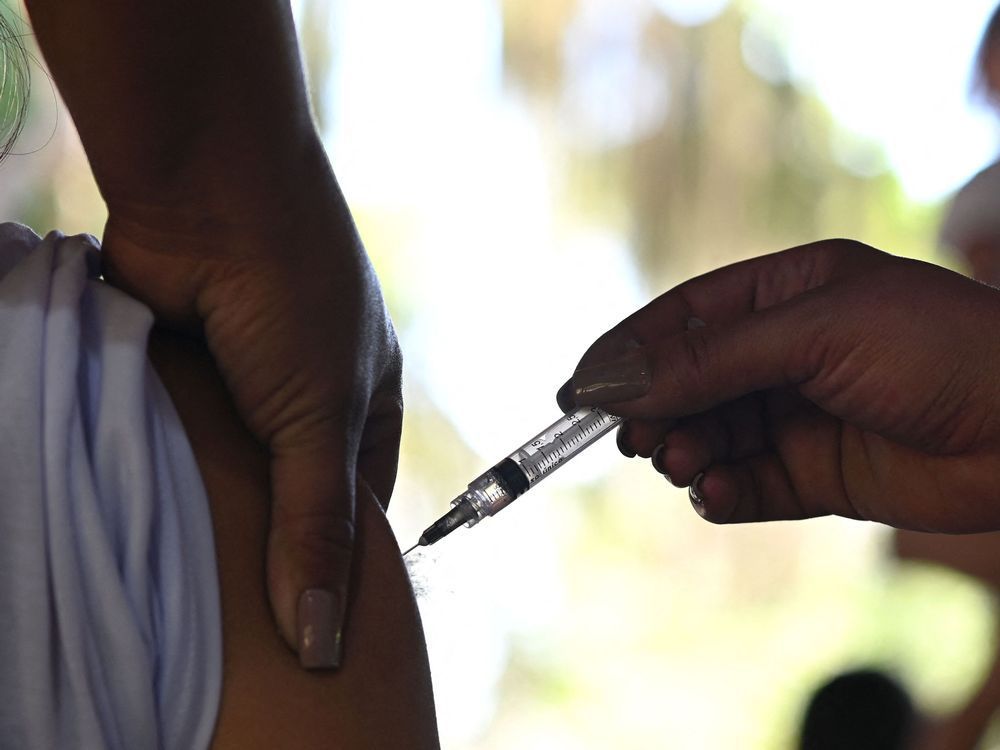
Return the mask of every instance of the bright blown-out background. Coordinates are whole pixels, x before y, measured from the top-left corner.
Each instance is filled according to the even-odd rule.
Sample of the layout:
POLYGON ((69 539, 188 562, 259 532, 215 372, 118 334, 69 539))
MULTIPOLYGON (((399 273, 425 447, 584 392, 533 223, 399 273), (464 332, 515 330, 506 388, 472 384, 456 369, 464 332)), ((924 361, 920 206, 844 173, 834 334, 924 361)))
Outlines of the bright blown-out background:
MULTIPOLYGON (((382 281, 404 348, 406 412, 399 481, 389 516, 405 547, 475 476, 556 417, 555 393, 590 340, 645 301, 691 275, 731 261, 828 236, 851 236, 899 254, 950 263, 936 248, 936 225, 949 193, 996 155, 997 129, 990 115, 968 98, 971 63, 993 0, 946 4, 877 0, 807 3, 784 0, 298 0, 295 5, 317 115, 331 158, 382 281)), ((434 676, 443 745, 447 750, 788 747, 809 690, 826 675, 858 663, 876 663, 900 674, 927 711, 946 711, 967 696, 989 657, 995 612, 989 595, 956 574, 890 559, 885 528, 835 519, 735 528, 712 527, 693 514, 685 497, 638 459, 624 460, 609 437, 495 519, 446 539, 415 565, 434 676)), ((2 218, 100 236, 105 214, 73 130, 41 68, 35 66, 29 125, 0 176, 2 218)))

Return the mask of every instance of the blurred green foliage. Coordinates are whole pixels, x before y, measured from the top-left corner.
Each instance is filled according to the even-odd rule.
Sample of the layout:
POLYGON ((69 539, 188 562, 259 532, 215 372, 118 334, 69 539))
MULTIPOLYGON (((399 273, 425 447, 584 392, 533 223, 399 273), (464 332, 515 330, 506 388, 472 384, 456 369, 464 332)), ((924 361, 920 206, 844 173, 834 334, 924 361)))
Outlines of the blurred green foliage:
MULTIPOLYGON (((639 3, 624 3, 621 12, 637 15, 633 55, 670 98, 656 120, 631 139, 569 146, 557 159, 567 164, 566 199, 578 213, 603 219, 631 238, 637 262, 653 290, 729 261, 828 237, 851 237, 913 257, 933 258, 938 207, 914 205, 907 200, 896 177, 886 170, 878 146, 860 141, 838 127, 818 98, 786 79, 767 80, 750 69, 741 54, 749 13, 734 3, 711 23, 693 27, 680 26, 639 3), (837 158, 835 144, 853 158, 853 171, 837 158)), ((542 119, 559 121, 574 75, 565 52, 575 25, 590 4, 577 0, 546 4, 544 13, 528 0, 505 0, 503 6, 505 67, 513 87, 528 91, 542 119)), ((595 28, 589 66, 610 58, 600 28, 595 28)), ((764 38, 772 67, 783 69, 779 40, 764 38)), ((632 102, 624 92, 618 92, 626 105, 632 102)), ((610 98, 606 107, 623 106, 610 98)))

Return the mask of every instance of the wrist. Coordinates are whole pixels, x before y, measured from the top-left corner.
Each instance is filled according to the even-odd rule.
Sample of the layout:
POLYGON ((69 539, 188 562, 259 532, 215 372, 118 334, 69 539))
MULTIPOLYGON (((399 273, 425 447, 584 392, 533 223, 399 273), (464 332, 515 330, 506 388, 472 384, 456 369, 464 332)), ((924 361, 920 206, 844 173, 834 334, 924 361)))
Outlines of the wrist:
POLYGON ((172 162, 169 169, 145 170, 139 179, 117 173, 113 176, 103 174, 98 164, 94 165, 95 176, 110 215, 131 218, 147 226, 172 230, 180 220, 199 230, 219 222, 240 225, 262 219, 311 193, 322 194, 336 184, 320 139, 310 123, 310 128, 283 134, 269 141, 263 133, 256 143, 201 145, 172 162))
POLYGON ((244 274, 305 274, 305 278, 319 277, 345 279, 371 275, 370 266, 346 204, 324 156, 320 165, 314 163, 300 168, 286 167, 299 180, 263 199, 258 190, 235 186, 233 190, 210 200, 158 200, 122 202, 109 207, 102 251, 102 270, 107 281, 151 307, 161 325, 201 338, 202 320, 212 306, 205 290, 240 284, 244 274))
POLYGON ((147 184, 141 192, 111 189, 104 191, 109 215, 108 228, 124 233, 146 246, 175 247, 184 254, 199 254, 220 247, 234 248, 240 245, 258 247, 286 243, 289 235, 317 232, 342 238, 355 231, 349 211, 318 136, 302 136, 280 156, 276 150, 228 169, 207 161, 177 169, 177 174, 168 179, 147 184))
POLYGON ((107 0, 29 0, 32 29, 75 124, 100 189, 111 210, 199 201, 215 204, 232 193, 262 184, 279 193, 288 179, 283 169, 317 138, 311 117, 289 0, 213 0, 148 0, 142 3, 107 0))

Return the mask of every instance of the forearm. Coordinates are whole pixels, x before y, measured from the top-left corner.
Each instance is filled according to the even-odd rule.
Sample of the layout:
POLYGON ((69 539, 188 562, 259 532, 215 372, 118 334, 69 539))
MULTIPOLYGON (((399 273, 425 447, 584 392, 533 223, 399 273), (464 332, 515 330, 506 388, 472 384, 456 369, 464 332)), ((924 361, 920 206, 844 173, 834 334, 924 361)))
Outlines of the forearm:
POLYGON ((26 0, 37 40, 76 125, 99 186, 110 207, 161 206, 196 201, 202 206, 230 200, 234 186, 259 198, 279 193, 301 176, 299 167, 315 161, 317 149, 290 10, 286 0, 26 0))

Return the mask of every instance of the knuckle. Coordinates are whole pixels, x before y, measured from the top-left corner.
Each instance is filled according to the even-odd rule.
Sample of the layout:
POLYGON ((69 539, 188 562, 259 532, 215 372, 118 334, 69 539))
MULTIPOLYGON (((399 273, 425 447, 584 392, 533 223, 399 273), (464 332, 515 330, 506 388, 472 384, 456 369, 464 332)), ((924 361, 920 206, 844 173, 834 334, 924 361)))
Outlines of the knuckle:
POLYGON ((872 252, 874 248, 858 240, 850 238, 834 238, 828 241, 834 249, 841 253, 862 254, 866 254, 872 252))
POLYGON ((682 394, 694 393, 699 390, 711 371, 713 358, 710 342, 703 329, 693 329, 678 337, 678 350, 666 358, 665 365, 668 377, 682 394))
POLYGON ((830 238, 801 246, 794 249, 807 267, 822 275, 826 275, 834 268, 843 263, 856 261, 878 252, 876 249, 858 240, 847 238, 830 238))
POLYGON ((823 243, 828 266, 831 271, 836 268, 857 270, 861 268, 869 268, 888 256, 877 249, 856 239, 836 238, 823 243))
POLYGON ((355 531, 354 521, 335 509, 313 509, 293 512, 276 508, 272 524, 272 532, 285 538, 286 542, 307 558, 325 558, 332 554, 350 554, 354 547, 355 531))
POLYGON ((620 323, 597 338, 590 346, 578 362, 577 368, 584 367, 613 359, 627 352, 639 340, 629 323, 620 323))

